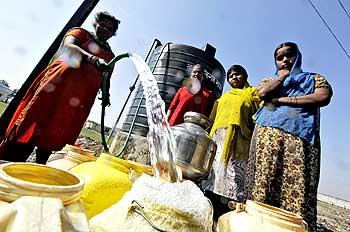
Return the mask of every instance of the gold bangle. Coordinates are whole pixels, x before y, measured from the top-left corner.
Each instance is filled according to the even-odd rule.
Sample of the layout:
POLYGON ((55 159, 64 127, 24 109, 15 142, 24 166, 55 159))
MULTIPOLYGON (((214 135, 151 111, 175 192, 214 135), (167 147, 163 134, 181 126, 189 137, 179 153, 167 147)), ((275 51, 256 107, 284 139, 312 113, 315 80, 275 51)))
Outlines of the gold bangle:
POLYGON ((288 104, 291 104, 292 103, 292 99, 289 95, 288 100, 288 104))
POLYGON ((295 102, 295 104, 298 104, 298 101, 296 96, 294 96, 295 102))

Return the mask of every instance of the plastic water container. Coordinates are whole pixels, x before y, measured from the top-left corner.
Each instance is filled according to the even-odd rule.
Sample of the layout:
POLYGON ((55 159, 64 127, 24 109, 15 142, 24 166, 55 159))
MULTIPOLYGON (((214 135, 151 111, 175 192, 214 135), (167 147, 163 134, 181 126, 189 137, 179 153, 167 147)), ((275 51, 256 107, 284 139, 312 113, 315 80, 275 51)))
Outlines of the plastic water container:
POLYGON ((123 196, 131 187, 134 179, 143 173, 152 174, 152 170, 150 166, 140 164, 121 159, 108 154, 102 153, 100 157, 94 162, 88 162, 78 165, 71 169, 71 171, 85 180, 85 186, 81 196, 81 200, 89 218, 90 218, 106 209, 120 200, 123 196))
POLYGON ((308 231, 306 222, 298 215, 282 209, 258 202, 248 200, 245 205, 241 204, 238 204, 235 211, 230 212, 223 215, 219 218, 217 228, 217 232, 259 232, 263 231, 276 232, 289 232, 293 231, 298 232, 304 232, 308 231))
POLYGON ((93 151, 75 146, 70 145, 66 145, 60 153, 61 154, 62 154, 61 158, 50 161, 48 161, 46 165, 49 166, 57 168, 63 170, 69 170, 74 167, 82 163, 87 162, 95 161, 97 159, 96 158, 93 151))
POLYGON ((91 232, 90 227, 82 206, 78 201, 65 206, 63 205, 61 200, 57 198, 53 198, 28 196, 23 196, 11 203, 0 204, 0 231, 13 232, 71 232, 75 231, 84 232, 91 232))
POLYGON ((83 207, 80 202, 79 199, 84 183, 80 178, 71 173, 43 165, 27 163, 6 163, 0 165, 0 231, 13 232, 24 232, 28 231, 35 232, 70 232, 74 231, 89 232, 90 228, 83 207))
POLYGON ((80 178, 68 172, 44 165, 29 163, 6 163, 0 165, 0 200, 11 202, 22 196, 36 196, 57 198, 61 199, 64 205, 69 204, 78 200, 83 189, 84 181, 80 178))

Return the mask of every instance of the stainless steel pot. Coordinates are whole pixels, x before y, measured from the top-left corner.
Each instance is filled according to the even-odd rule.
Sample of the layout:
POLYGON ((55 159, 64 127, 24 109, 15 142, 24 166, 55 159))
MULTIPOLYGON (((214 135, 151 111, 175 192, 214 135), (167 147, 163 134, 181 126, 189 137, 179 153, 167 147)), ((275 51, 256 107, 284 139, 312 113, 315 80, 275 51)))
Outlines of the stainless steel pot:
POLYGON ((176 164, 182 168, 183 175, 186 179, 199 180, 206 175, 210 171, 215 155, 217 146, 215 142, 211 139, 209 135, 205 130, 210 127, 212 123, 208 118, 201 114, 193 112, 187 112, 184 116, 184 123, 174 126, 171 128, 175 138, 177 151, 176 164))

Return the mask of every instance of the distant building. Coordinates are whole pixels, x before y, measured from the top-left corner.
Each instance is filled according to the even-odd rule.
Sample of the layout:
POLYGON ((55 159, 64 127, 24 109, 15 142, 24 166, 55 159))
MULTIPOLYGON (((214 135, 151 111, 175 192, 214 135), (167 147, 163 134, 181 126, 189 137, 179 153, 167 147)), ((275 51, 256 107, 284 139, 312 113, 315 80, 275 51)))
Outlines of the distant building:
POLYGON ((93 130, 97 130, 97 128, 99 125, 99 124, 93 121, 89 120, 88 119, 85 123, 84 128, 93 130))
POLYGON ((339 207, 341 207, 345 209, 350 209, 350 201, 345 200, 341 199, 331 196, 324 194, 318 193, 317 195, 317 199, 320 201, 333 205, 335 205, 339 207))
POLYGON ((13 92, 10 88, 8 83, 4 80, 0 80, 0 101, 6 102, 8 98, 9 95, 13 92))
MULTIPOLYGON (((97 132, 101 132, 101 126, 100 124, 95 122, 91 120, 87 120, 85 123, 84 128, 97 131, 97 132)), ((106 126, 105 127, 105 134, 108 134, 110 132, 111 128, 106 126)))
POLYGON ((8 98, 4 101, 8 103, 14 98, 18 91, 18 89, 14 89, 7 97, 8 98))

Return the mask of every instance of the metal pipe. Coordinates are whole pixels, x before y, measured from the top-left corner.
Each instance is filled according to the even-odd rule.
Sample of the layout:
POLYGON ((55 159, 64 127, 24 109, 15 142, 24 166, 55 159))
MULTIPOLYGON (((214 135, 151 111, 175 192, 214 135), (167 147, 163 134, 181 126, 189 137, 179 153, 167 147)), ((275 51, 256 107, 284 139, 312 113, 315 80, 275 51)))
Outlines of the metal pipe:
POLYGON ((7 107, 0 119, 0 137, 4 136, 9 123, 19 104, 22 99, 35 79, 47 66, 54 55, 58 49, 63 38, 67 31, 72 28, 81 26, 86 19, 95 7, 100 0, 85 0, 76 11, 61 31, 48 49, 33 70, 16 94, 13 99, 7 107))

